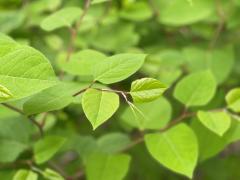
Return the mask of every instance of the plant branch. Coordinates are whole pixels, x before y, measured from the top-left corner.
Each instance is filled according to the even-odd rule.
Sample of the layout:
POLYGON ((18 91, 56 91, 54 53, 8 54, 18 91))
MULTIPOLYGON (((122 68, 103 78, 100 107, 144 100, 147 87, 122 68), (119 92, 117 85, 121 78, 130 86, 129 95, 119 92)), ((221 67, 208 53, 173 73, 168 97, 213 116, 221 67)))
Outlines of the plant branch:
POLYGON ((209 45, 209 49, 213 49, 217 42, 219 37, 220 37, 220 35, 224 28, 225 22, 225 14, 222 7, 220 2, 219 0, 215 0, 217 12, 218 16, 220 20, 218 25, 214 36, 209 45))
POLYGON ((6 103, 2 103, 2 105, 13 111, 14 111, 26 117, 27 118, 39 129, 40 135, 42 138, 44 135, 43 129, 42 125, 37 122, 34 118, 30 116, 26 116, 24 112, 20 109, 16 107, 6 103))

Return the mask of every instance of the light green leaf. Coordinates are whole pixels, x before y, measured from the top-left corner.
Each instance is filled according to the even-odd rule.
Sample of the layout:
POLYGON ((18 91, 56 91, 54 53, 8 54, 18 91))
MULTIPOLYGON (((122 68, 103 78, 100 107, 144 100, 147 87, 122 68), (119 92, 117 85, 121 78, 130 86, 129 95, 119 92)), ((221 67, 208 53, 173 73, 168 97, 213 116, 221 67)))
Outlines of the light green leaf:
POLYGON ((82 13, 82 11, 80 8, 74 7, 69 7, 62 9, 58 11, 57 11, 46 18, 41 22, 41 28, 47 31, 51 31, 62 27, 71 27, 76 20, 79 19, 82 13))
POLYGON ((178 26, 191 24, 205 19, 209 17, 214 11, 214 4, 212 1, 204 0, 194 0, 194 4, 186 3, 186 0, 176 0, 172 1, 158 0, 157 3, 159 11, 159 21, 164 24, 169 25, 178 26))
POLYGON ((8 99, 13 97, 12 93, 5 87, 1 85, 0 86, 0 99, 4 99, 2 100, 8 99))
POLYGON ((82 100, 82 104, 84 112, 86 116, 92 125, 94 130, 103 123, 107 120, 115 113, 119 106, 119 96, 115 93, 102 91, 94 89, 88 89, 83 95, 82 100))
POLYGON ((55 171, 54 171, 51 169, 48 168, 43 171, 45 172, 42 172, 42 175, 48 180, 64 180, 64 179, 60 174, 55 171))
POLYGON ((229 115, 225 112, 209 112, 199 111, 197 115, 201 123, 209 129, 218 135, 221 136, 230 128, 231 123, 231 119, 229 115))
POLYGON ((34 159, 37 164, 41 164, 47 161, 55 155, 63 145, 64 144, 66 139, 61 137, 49 136, 45 137, 43 137, 45 138, 40 140, 35 144, 34 145, 34 159))
POLYGON ((167 99, 163 98, 165 97, 160 97, 160 98, 152 102, 141 104, 136 104, 136 107, 141 111, 143 115, 142 115, 135 110, 135 114, 129 106, 123 113, 121 117, 122 121, 126 123, 132 127, 135 127, 141 129, 159 129, 164 127, 169 121, 171 117, 172 109, 170 104, 167 99))
MULTIPOLYGON (((8 100, 12 100, 11 101, 30 96, 42 90, 50 87, 57 84, 56 78, 53 69, 51 65, 45 56, 38 51, 30 47, 21 45, 18 44, 8 37, 0 34, 0 73, 1 85, 8 88, 7 89, 15 96, 8 100)), ((7 101, 0 98, 0 102, 7 101)))
POLYGON ((16 174, 14 175, 13 180, 37 180, 38 178, 38 174, 37 174, 34 172, 29 170, 21 169, 22 170, 18 170, 16 174))
POLYGON ((174 92, 174 97, 187 106, 187 107, 192 106, 201 106, 206 104, 212 99, 215 94, 217 85, 215 79, 210 71, 204 71, 202 72, 194 73, 189 75, 181 80, 176 86, 174 92))
POLYGON ((148 102, 152 101, 160 97, 167 88, 164 84, 157 80, 152 78, 143 78, 132 82, 131 89, 130 93, 135 103, 139 103, 148 102))
POLYGON ((158 133, 146 135, 145 138, 146 145, 151 155, 158 161, 166 167, 170 169, 175 172, 185 175, 190 178, 192 178, 194 169, 197 163, 198 155, 198 146, 197 139, 193 131, 186 125, 180 124, 167 131, 163 133, 158 133))
POLYGON ((93 76, 93 68, 99 63, 106 59, 106 56, 100 52, 88 49, 87 50, 83 50, 77 53, 72 55, 69 61, 66 62, 65 58, 63 58, 59 60, 59 64, 60 68, 69 73, 74 75, 87 76, 93 76))
POLYGON ((234 89, 233 89, 227 94, 226 99, 228 106, 228 108, 236 112, 240 112, 240 88, 236 88, 234 89))
POLYGON ((112 155, 96 154, 92 154, 87 161, 86 167, 87 179, 90 180, 123 180, 126 175, 129 168, 130 160, 131 160, 130 156, 123 154, 112 155))
POLYGON ((111 56, 101 63, 97 64, 94 70, 95 74, 94 76, 96 80, 101 82, 105 84, 110 84, 121 81, 127 78, 133 74, 143 65, 146 55, 144 54, 119 54, 117 55, 111 56))
POLYGON ((87 84, 69 83, 59 83, 59 84, 50 88, 46 89, 32 97, 24 103, 23 108, 24 112, 28 115, 37 114, 39 113, 51 111, 61 109, 67 106, 71 103, 73 102, 74 98, 73 96, 75 93, 88 86, 87 84))

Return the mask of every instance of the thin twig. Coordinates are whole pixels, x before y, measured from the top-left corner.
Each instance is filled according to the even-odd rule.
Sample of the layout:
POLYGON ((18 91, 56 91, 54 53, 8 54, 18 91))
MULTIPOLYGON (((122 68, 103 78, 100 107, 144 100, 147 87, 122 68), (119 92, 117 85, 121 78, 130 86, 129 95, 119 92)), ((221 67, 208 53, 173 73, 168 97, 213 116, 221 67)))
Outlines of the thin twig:
MULTIPOLYGON (((84 18, 87 13, 91 3, 91 0, 85 0, 84 9, 82 15, 80 17, 79 21, 77 22, 75 27, 73 27, 69 28, 70 36, 70 41, 67 49, 67 53, 65 61, 68 62, 70 59, 75 49, 74 48, 77 37, 78 32, 81 24, 84 18)), ((65 72, 63 71, 61 71, 59 75, 60 80, 64 78, 65 72)))
POLYGON ((89 86, 83 89, 82 89, 76 93, 72 95, 74 96, 72 97, 75 97, 81 94, 86 91, 86 90, 90 88, 94 85, 95 81, 93 81, 89 86))
POLYGON ((224 28, 225 22, 225 14, 222 7, 220 2, 219 0, 215 0, 217 11, 218 16, 220 20, 218 25, 214 36, 209 45, 209 48, 210 50, 214 48, 220 36, 220 35, 224 28))

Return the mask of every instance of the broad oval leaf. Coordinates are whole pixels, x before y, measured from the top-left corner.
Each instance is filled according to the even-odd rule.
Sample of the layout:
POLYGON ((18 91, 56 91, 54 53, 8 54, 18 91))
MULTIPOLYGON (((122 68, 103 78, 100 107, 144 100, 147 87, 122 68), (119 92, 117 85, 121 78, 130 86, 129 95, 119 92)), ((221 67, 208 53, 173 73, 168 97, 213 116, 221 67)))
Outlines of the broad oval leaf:
POLYGON ((158 133, 145 135, 145 139, 146 145, 151 155, 158 161, 166 167, 174 171, 187 176, 187 177, 192 178, 194 169, 197 163, 198 155, 198 146, 197 139, 193 131, 188 126, 184 124, 180 124, 167 131, 163 133, 158 133))
POLYGON ((79 52, 72 55, 69 61, 66 61, 65 58, 63 58, 59 60, 59 67, 68 73, 75 75, 86 76, 93 76, 93 69, 96 65, 96 64, 100 63, 107 58, 106 57, 106 56, 98 51, 87 49, 88 50, 83 50, 79 52))
POLYGON ((86 116, 92 125, 94 130, 103 123, 107 120, 115 113, 119 106, 119 97, 116 93, 103 91, 94 89, 88 89, 83 95, 82 100, 82 104, 84 112, 86 116))
POLYGON ((226 99, 228 106, 228 108, 236 112, 240 112, 240 88, 236 88, 234 89, 233 89, 227 94, 226 99))
POLYGON ((51 31, 62 27, 71 27, 76 20, 79 19, 82 13, 82 11, 80 8, 74 7, 69 7, 62 9, 52 14, 46 18, 41 22, 41 28, 47 31, 51 31))
POLYGON ((231 119, 229 115, 225 112, 209 112, 199 111, 197 115, 201 123, 209 129, 215 133, 220 136, 224 136, 222 135, 230 128, 231 124, 231 119))
POLYGON ((217 85, 215 79, 210 71, 205 71, 201 72, 195 73, 189 75, 181 80, 176 86, 174 92, 174 97, 188 107, 193 106, 199 106, 207 104, 213 97, 215 94, 217 85))
POLYGON ((132 54, 128 53, 126 54, 120 54, 112 56, 108 58, 104 61, 103 62, 96 65, 94 70, 95 74, 94 73, 95 80, 101 82, 105 84, 110 84, 121 81, 127 78, 133 74, 143 65, 146 55, 144 54, 132 54))
POLYGON ((130 163, 131 158, 129 155, 121 154, 112 155, 100 154, 94 154, 89 157, 87 161, 86 166, 87 179, 90 180, 97 180, 95 179, 102 180, 123 180, 126 175, 128 171, 130 163))
POLYGON ((55 155, 63 145, 65 143, 66 139, 62 137, 52 136, 49 136, 45 137, 34 144, 34 149, 33 147, 34 153, 34 159, 37 164, 41 164, 47 161, 55 155))
MULTIPOLYGON (((45 56, 38 51, 30 47, 21 45, 18 44, 8 37, 1 34, 0 39, 0 75, 1 85, 8 88, 7 89, 15 96, 8 100, 15 100, 29 96, 30 96, 42 90, 50 87, 58 83, 57 82, 53 69, 51 65, 45 56)), ((0 98, 0 102, 6 101, 0 98)))
POLYGON ((135 103, 140 103, 153 101, 154 100, 161 96, 166 89, 167 89, 166 85, 155 79, 151 78, 143 78, 132 82, 131 89, 130 93, 135 103))

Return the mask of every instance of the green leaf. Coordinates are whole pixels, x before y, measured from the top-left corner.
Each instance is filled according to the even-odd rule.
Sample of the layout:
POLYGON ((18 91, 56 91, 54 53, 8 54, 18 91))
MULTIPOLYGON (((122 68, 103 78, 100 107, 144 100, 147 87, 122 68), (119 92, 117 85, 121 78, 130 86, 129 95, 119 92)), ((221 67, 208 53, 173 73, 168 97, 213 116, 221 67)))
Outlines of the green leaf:
POLYGON ((202 72, 194 73, 189 75, 181 80, 176 86, 174 92, 174 97, 184 104, 188 107, 193 106, 201 106, 206 104, 212 99, 215 94, 217 85, 215 79, 210 71, 204 71, 202 72))
POLYGON ((209 129, 218 135, 221 136, 230 128, 231 123, 231 119, 227 113, 225 112, 209 112, 199 111, 197 115, 201 123, 209 129))
POLYGON ((7 163, 15 161, 18 158, 21 153, 25 151, 29 147, 28 142, 29 144, 29 138, 32 131, 31 132, 32 125, 27 119, 19 118, 18 116, 14 116, 10 118, 4 118, 0 120, 0 162, 7 163))
POLYGON ((82 11, 80 8, 74 7, 69 7, 62 9, 58 11, 57 11, 46 18, 41 22, 41 28, 47 31, 51 31, 62 27, 71 27, 76 20, 79 19, 82 13, 82 11))
POLYGON ((107 120, 115 113, 119 106, 119 97, 116 93, 108 92, 103 91, 94 89, 88 89, 83 95, 82 100, 82 104, 84 112, 86 116, 92 125, 94 130, 103 123, 107 120))
POLYGON ((60 67, 60 68, 69 73, 74 75, 87 76, 93 76, 94 73, 93 68, 99 63, 106 59, 106 56, 100 52, 88 49, 87 50, 83 50, 77 53, 72 55, 69 61, 66 62, 65 58, 60 59, 59 63, 60 67))
POLYGON ((95 31, 91 34, 90 35, 88 31, 85 37, 91 38, 90 44, 97 49, 98 49, 109 52, 125 52, 131 47, 132 47, 137 44, 140 38, 138 33, 135 32, 135 28, 134 24, 127 22, 119 21, 121 22, 109 23, 103 26, 96 32, 95 31))
POLYGON ((50 88, 46 89, 39 93, 33 96, 24 103, 23 108, 25 114, 29 115, 56 110, 61 109, 67 106, 71 103, 72 103, 74 99, 73 95, 77 92, 84 88, 88 86, 87 84, 69 83, 59 83, 59 84, 50 88))
POLYGON ((25 14, 21 11, 17 10, 17 11, 12 10, 8 9, 10 10, 2 10, 0 13, 0 22, 1 26, 0 28, 0 32, 8 33, 17 28, 23 23, 25 18, 25 14))
POLYGON ((212 1, 204 0, 194 0, 194 4, 186 3, 186 0, 178 0, 172 1, 158 0, 157 3, 158 7, 157 8, 159 11, 159 21, 162 23, 167 25, 178 26, 191 24, 205 19, 209 17, 214 11, 214 4, 212 1))
MULTIPOLYGON (((8 37, 1 35, 0 38, 0 73, 1 85, 8 88, 7 89, 15 96, 8 100, 12 100, 11 101, 30 96, 42 90, 50 87, 58 83, 57 82, 53 69, 51 65, 45 56, 38 51, 30 47, 21 45, 18 44, 8 37)), ((7 101, 0 98, 0 102, 7 101)))
POLYGON ((17 159, 17 158, 21 153, 27 149, 27 145, 26 145, 21 142, 15 141, 17 140, 7 139, 1 139, 0 137, 0 147, 1 145, 0 154, 0 162, 5 162, 3 163, 12 162, 17 159))
POLYGON ((1 85, 0 86, 0 99, 4 99, 2 100, 8 99, 13 97, 12 93, 5 87, 1 85))
POLYGON ((140 103, 149 102, 154 100, 160 97, 167 88, 166 85, 163 84, 159 81, 155 79, 151 78, 143 78, 132 82, 131 89, 130 93, 135 103, 140 103))
POLYGON ((54 171, 51 169, 47 168, 47 170, 46 168, 42 174, 47 180, 64 180, 64 179, 60 174, 55 171, 54 171))
POLYGON ((197 139, 193 131, 186 125, 180 124, 167 131, 163 133, 158 133, 146 135, 145 138, 146 145, 151 155, 158 161, 166 167, 170 169, 175 172, 185 175, 190 178, 192 178, 194 169, 197 163, 198 155, 198 146, 197 139))
POLYGON ((130 107, 129 107, 125 110, 121 116, 122 122, 126 123, 132 127, 135 127, 143 130, 144 129, 159 129, 164 127, 169 121, 171 117, 172 109, 170 104, 168 100, 163 97, 160 97, 160 98, 152 102, 141 104, 136 104, 136 107, 139 109, 140 113, 136 110, 132 111, 130 107))
POLYGON ((92 4, 96 4, 106 2, 110 0, 92 0, 91 3, 92 4))
POLYGON ((34 159, 37 164, 42 164, 52 158, 59 150, 63 145, 64 144, 66 139, 61 137, 53 136, 46 136, 48 137, 43 137, 45 138, 40 140, 35 144, 34 145, 34 159))
POLYGON ((150 7, 147 3, 143 2, 137 2, 129 5, 124 9, 120 12, 120 16, 125 19, 135 21, 144 21, 150 19, 152 17, 153 13, 150 7))
POLYGON ((131 160, 130 156, 123 154, 112 155, 96 154, 92 154, 87 161, 86 167, 87 179, 90 180, 97 180, 95 179, 102 180, 123 180, 126 175, 129 168, 130 160, 131 160))
POLYGON ((187 69, 191 72, 195 72, 207 70, 210 70, 213 74, 218 84, 222 83, 229 77, 232 70, 234 66, 234 50, 233 46, 229 45, 221 48, 217 48, 210 51, 206 50, 208 49, 203 49, 199 47, 188 47, 183 49, 183 55, 185 56, 187 69))
POLYGON ((130 138, 125 134, 119 133, 109 133, 100 137, 97 142, 101 151, 105 153, 115 153, 119 152, 129 145, 131 142, 130 138))
POLYGON ((234 89, 233 89, 227 94, 226 99, 228 106, 228 108, 236 112, 240 112, 240 88, 236 88, 234 89))
POLYGON ((94 76, 96 81, 99 81, 105 84, 110 84, 121 81, 127 78, 133 74, 143 65, 146 55, 144 54, 117 54, 119 55, 115 55, 108 58, 104 61, 103 62, 96 65, 94 70, 95 74, 94 76))
POLYGON ((37 174, 34 172, 29 170, 21 169, 22 170, 18 170, 16 174, 14 175, 13 180, 37 180, 38 178, 38 174, 37 174))

